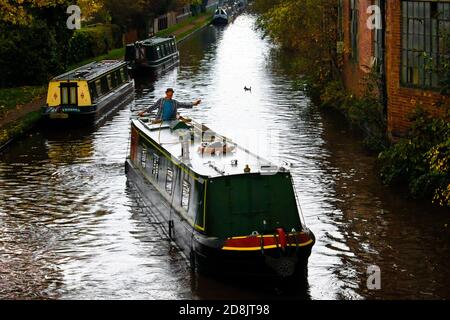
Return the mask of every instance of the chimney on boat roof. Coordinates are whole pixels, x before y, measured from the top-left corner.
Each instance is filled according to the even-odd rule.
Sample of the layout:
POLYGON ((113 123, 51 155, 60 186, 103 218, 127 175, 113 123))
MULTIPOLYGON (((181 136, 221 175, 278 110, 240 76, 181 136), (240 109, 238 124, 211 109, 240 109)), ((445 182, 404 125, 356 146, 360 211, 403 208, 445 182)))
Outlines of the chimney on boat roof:
POLYGON ((180 135, 181 152, 181 156, 182 160, 190 160, 190 149, 191 135, 189 131, 186 131, 186 132, 180 135))

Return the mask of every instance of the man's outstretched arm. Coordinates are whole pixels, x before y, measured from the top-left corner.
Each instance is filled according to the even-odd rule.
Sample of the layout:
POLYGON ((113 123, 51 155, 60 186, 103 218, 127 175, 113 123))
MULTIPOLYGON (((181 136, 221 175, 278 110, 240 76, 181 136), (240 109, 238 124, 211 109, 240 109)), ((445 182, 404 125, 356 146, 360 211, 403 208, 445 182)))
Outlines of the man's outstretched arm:
POLYGON ((196 101, 192 103, 188 103, 182 102, 177 101, 177 104, 178 108, 193 108, 193 106, 196 106, 200 104, 201 102, 201 100, 196 100, 196 101))
POLYGON ((161 99, 158 99, 155 103, 146 109, 144 109, 141 113, 140 111, 139 115, 142 116, 146 113, 150 113, 151 111, 156 110, 159 106, 161 102, 161 99))

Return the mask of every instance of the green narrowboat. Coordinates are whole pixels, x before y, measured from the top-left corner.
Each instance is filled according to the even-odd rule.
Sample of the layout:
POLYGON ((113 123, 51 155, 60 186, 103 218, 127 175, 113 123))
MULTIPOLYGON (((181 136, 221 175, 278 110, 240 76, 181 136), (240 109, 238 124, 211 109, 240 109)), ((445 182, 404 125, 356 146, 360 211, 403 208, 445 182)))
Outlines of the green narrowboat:
POLYGON ((147 206, 161 223, 170 238, 174 240, 190 259, 193 267, 229 275, 272 276, 287 278, 297 275, 304 276, 315 237, 305 224, 294 188, 290 172, 256 155, 225 137, 196 122, 184 119, 155 124, 145 118, 131 120, 130 154, 126 162, 127 179, 138 191, 147 206))
POLYGON ((171 36, 172 37, 154 37, 141 41, 137 41, 132 44, 128 44, 126 47, 125 59, 128 63, 128 67, 132 75, 142 72, 150 72, 153 74, 158 74, 171 69, 179 63, 179 53, 175 37, 171 36))
POLYGON ((127 65, 124 61, 110 60, 106 60, 98 62, 93 62, 54 78, 49 82, 46 105, 42 107, 42 114, 44 118, 56 122, 61 122, 65 123, 70 120, 74 120, 79 121, 83 120, 96 121, 101 119, 129 101, 133 98, 134 88, 133 81, 129 78, 127 70, 127 65))

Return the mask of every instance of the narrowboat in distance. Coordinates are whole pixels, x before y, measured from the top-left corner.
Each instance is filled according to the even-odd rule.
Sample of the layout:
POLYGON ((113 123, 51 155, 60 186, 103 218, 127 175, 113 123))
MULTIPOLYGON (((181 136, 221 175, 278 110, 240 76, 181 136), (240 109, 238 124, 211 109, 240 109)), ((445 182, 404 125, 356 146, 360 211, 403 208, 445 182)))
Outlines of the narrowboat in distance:
POLYGON ((223 7, 220 7, 216 9, 216 10, 213 17, 212 23, 217 26, 226 25, 230 22, 231 18, 231 17, 228 11, 223 7))
POLYGON ((286 168, 276 166, 199 123, 185 119, 153 124, 148 118, 132 119, 130 154, 126 161, 125 167, 129 183, 136 188, 142 199, 168 235, 190 259, 191 268, 224 275, 254 277, 261 276, 288 279, 299 276, 305 279, 308 259, 315 241, 314 234, 306 227, 294 188, 290 172, 286 168))
POLYGON ((179 62, 179 53, 175 37, 153 37, 142 41, 138 41, 133 44, 128 44, 126 47, 125 59, 128 63, 128 67, 132 75, 147 72, 145 73, 152 72, 156 74, 169 70, 176 66, 179 62))
POLYGON ((46 106, 42 107, 41 113, 44 119, 56 122, 66 122, 70 120, 80 121, 85 120, 90 122, 99 120, 119 108, 132 99, 134 88, 133 82, 128 75, 126 62, 114 60, 105 60, 98 62, 93 62, 54 78, 49 82, 46 106))

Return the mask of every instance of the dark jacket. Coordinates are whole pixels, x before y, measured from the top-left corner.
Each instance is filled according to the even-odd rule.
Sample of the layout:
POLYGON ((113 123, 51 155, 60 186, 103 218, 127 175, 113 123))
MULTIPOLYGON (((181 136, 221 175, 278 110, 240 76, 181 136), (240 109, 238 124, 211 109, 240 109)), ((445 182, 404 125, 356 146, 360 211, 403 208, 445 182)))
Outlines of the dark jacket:
MULTIPOLYGON (((154 110, 158 109, 156 117, 156 119, 161 119, 164 102, 167 98, 160 98, 162 99, 157 100, 153 105, 146 109, 146 112, 150 112, 154 110)), ((180 108, 193 108, 193 103, 187 103, 179 102, 176 100, 172 99, 172 105, 174 109, 174 114, 176 114, 179 107, 180 108)))

